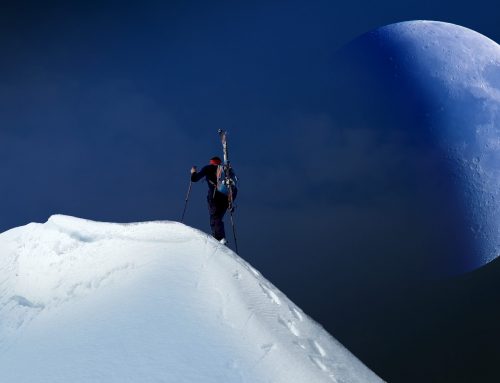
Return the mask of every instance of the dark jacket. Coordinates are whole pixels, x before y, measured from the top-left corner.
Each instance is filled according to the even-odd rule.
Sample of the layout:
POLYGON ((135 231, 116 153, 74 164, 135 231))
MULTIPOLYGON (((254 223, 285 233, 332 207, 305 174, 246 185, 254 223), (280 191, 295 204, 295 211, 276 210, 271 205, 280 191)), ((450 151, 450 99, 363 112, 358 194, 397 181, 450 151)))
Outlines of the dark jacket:
POLYGON ((209 164, 205 166, 199 171, 191 174, 191 182, 197 182, 205 177, 208 184, 208 189, 209 187, 208 194, 210 196, 214 196, 214 192, 217 182, 217 166, 209 164))

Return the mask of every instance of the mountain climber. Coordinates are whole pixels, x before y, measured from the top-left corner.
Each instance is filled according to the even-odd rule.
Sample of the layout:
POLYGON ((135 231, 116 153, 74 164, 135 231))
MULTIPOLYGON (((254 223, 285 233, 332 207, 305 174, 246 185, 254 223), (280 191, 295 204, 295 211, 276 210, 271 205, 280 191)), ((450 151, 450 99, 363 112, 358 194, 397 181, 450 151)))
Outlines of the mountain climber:
POLYGON ((217 190, 217 171, 218 167, 222 162, 219 157, 214 157, 210 159, 209 165, 204 166, 198 173, 196 166, 191 167, 191 182, 197 182, 205 176, 208 186, 208 193, 207 198, 209 210, 211 228, 213 237, 218 240, 223 244, 227 243, 224 226, 223 218, 229 206, 228 196, 222 193, 217 190))

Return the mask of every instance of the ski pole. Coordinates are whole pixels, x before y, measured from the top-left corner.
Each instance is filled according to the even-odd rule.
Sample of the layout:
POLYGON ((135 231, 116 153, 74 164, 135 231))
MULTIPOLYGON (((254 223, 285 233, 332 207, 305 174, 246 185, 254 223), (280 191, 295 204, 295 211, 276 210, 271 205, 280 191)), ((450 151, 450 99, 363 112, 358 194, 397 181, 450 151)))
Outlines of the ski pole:
POLYGON ((239 254, 237 241, 236 232, 235 226, 233 218, 233 212, 231 209, 230 214, 230 218, 232 227, 233 235, 235 246, 235 250, 236 254, 239 254))
POLYGON ((179 222, 183 223, 185 214, 186 212, 188 202, 191 190, 192 185, 192 181, 190 181, 189 184, 188 190, 186 195, 184 209, 182 214, 181 221, 179 222))
POLYGON ((237 254, 239 253, 238 248, 236 232, 236 230, 233 215, 233 213, 235 209, 234 203, 234 199, 232 185, 229 185, 229 196, 228 194, 229 205, 228 209, 229 209, 233 235, 235 246, 235 251, 237 254))

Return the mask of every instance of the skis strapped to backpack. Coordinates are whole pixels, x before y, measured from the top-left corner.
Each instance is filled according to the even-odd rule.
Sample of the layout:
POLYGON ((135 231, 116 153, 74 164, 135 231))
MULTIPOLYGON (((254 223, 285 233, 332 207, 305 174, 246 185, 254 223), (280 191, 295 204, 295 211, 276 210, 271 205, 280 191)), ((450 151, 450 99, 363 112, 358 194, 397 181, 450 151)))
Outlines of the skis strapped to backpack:
POLYGON ((234 211, 234 201, 236 197, 237 191, 237 182, 238 180, 230 164, 228 154, 227 135, 225 131, 220 128, 218 132, 223 146, 223 164, 219 165, 217 171, 217 190, 227 196, 229 201, 229 208, 228 208, 230 212, 234 211))
POLYGON ((217 190, 218 190, 228 196, 228 209, 230 213, 230 217, 235 245, 235 250, 238 254, 238 249, 235 225, 234 223, 233 214, 235 207, 234 202, 237 192, 237 178, 230 165, 228 154, 227 136, 226 131, 219 129, 218 131, 223 147, 223 164, 218 166, 217 173, 217 190))

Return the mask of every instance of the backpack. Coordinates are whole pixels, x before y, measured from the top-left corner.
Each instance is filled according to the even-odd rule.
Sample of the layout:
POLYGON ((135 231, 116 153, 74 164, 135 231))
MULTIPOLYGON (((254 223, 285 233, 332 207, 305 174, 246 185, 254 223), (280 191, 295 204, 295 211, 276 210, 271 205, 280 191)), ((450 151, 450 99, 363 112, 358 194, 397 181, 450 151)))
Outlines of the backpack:
POLYGON ((228 196, 231 190, 232 196, 233 201, 236 197, 238 178, 231 167, 229 167, 222 165, 217 165, 216 179, 217 181, 216 186, 216 190, 224 195, 228 196))

